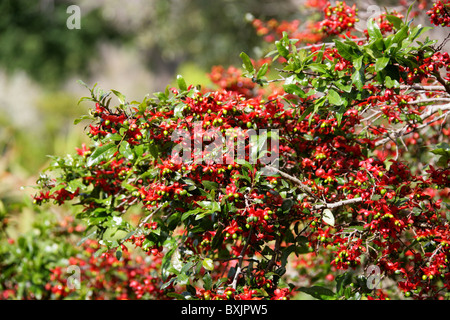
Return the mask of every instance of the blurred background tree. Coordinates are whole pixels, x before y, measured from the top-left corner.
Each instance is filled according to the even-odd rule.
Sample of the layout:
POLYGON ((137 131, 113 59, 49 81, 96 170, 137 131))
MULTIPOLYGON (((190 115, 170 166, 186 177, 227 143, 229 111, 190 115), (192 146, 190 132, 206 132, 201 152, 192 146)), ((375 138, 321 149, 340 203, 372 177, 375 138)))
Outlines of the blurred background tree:
POLYGON ((55 86, 73 72, 86 76, 86 64, 91 58, 95 57, 97 44, 104 41, 123 41, 126 37, 112 22, 104 19, 99 8, 82 13, 83 28, 76 30, 69 30, 66 25, 68 17, 67 8, 72 2, 64 1, 43 0, 39 1, 31 0, 3 0, 0 4, 0 64, 9 73, 18 70, 26 71, 28 75, 44 86, 55 86))

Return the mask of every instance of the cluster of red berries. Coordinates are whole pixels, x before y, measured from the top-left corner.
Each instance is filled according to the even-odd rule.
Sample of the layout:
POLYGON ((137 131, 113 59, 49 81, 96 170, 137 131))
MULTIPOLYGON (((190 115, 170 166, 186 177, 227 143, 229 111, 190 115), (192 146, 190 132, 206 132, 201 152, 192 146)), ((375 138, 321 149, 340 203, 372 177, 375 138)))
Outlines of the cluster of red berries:
POLYGON ((430 17, 430 22, 435 25, 438 26, 447 27, 445 26, 450 26, 450 1, 448 0, 437 0, 437 1, 433 3, 433 5, 431 9, 427 11, 427 15, 430 17))
POLYGON ((426 75, 433 74, 440 74, 440 69, 445 68, 446 73, 444 77, 443 77, 445 81, 450 81, 450 55, 446 52, 436 52, 431 56, 424 59, 422 64, 419 68, 422 74, 426 75))
POLYGON ((351 7, 344 2, 346 1, 336 1, 334 8, 330 2, 324 10, 325 18, 320 22, 319 26, 319 30, 324 33, 328 35, 337 35, 346 32, 346 31, 354 29, 355 23, 359 21, 357 14, 358 10, 354 3, 351 7))

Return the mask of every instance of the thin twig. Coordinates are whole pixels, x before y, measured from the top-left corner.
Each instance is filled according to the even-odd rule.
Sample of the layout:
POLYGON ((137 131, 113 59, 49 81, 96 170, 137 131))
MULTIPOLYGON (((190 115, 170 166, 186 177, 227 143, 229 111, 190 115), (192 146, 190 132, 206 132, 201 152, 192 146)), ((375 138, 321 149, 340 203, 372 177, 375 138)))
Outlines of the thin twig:
POLYGON ((231 285, 233 289, 236 289, 239 276, 242 270, 242 264, 244 259, 245 253, 246 250, 249 244, 252 234, 252 229, 250 229, 250 230, 243 248, 242 249, 238 258, 239 259, 238 262, 236 271, 231 285))
POLYGON ((274 171, 279 174, 283 177, 293 182, 298 186, 305 192, 311 196, 315 198, 318 198, 312 192, 311 188, 308 186, 304 184, 298 179, 282 171, 277 168, 270 166, 268 166, 266 167, 274 171))
POLYGON ((337 202, 320 204, 312 206, 313 211, 314 210, 327 209, 331 209, 339 207, 350 204, 358 203, 363 201, 363 198, 359 197, 351 199, 343 200, 337 202))

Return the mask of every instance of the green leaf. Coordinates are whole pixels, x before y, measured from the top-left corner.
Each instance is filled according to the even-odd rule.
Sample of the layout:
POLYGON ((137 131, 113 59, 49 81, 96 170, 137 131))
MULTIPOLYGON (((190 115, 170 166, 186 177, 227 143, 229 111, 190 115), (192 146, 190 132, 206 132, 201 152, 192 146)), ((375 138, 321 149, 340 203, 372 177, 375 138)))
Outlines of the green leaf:
POLYGON ((387 15, 386 17, 389 22, 393 24, 395 29, 399 30, 402 26, 403 24, 403 20, 400 18, 396 16, 392 15, 387 15))
POLYGON ((342 274, 337 276, 336 279, 336 291, 337 295, 342 295, 344 291, 345 288, 351 283, 352 277, 352 273, 350 272, 346 272, 342 274))
POLYGON ((210 271, 214 270, 214 264, 213 260, 209 258, 205 258, 202 263, 202 264, 205 269, 210 271))
POLYGON ((301 98, 305 98, 307 97, 305 92, 298 86, 295 84, 290 84, 286 85, 283 85, 285 92, 295 95, 301 98))
POLYGON ((243 65, 245 69, 246 70, 250 73, 252 73, 254 70, 254 68, 250 58, 245 52, 241 52, 240 56, 243 61, 243 65))
POLYGON ((210 274, 208 273, 207 272, 203 278, 204 286, 205 291, 206 290, 210 290, 212 287, 212 279, 210 274))
POLYGON ((152 156, 155 160, 159 158, 159 150, 158 146, 154 144, 150 144, 148 148, 149 151, 152 156))
MULTIPOLYGON (((298 120, 299 123, 304 120, 307 116, 311 114, 311 113, 314 109, 314 106, 311 106, 307 107, 305 111, 302 114, 298 120)), ((311 140, 312 139, 308 139, 308 136, 310 135, 306 135, 303 137, 307 140, 311 140)))
POLYGON ((179 294, 174 292, 170 292, 166 294, 168 295, 166 296, 177 299, 178 300, 186 300, 185 296, 184 296, 181 294, 179 294))
POLYGON ((336 82, 335 85, 341 90, 345 92, 350 93, 352 90, 352 83, 344 84, 341 82, 336 82))
POLYGON ((332 226, 334 226, 335 222, 335 219, 333 214, 330 209, 324 209, 323 211, 322 218, 324 222, 332 226))
POLYGON ((186 106, 184 103, 180 103, 176 105, 174 109, 174 116, 178 118, 183 118, 183 114, 182 113, 186 106))
POLYGON ((431 150, 431 153, 438 155, 446 156, 450 156, 450 146, 446 143, 441 143, 436 146, 437 148, 438 149, 431 150))
POLYGON ((367 30, 370 38, 375 39, 373 40, 382 39, 382 34, 378 25, 375 21, 376 20, 372 18, 367 21, 367 30))
POLYGON ((130 147, 130 145, 127 141, 123 141, 120 145, 119 150, 120 154, 126 158, 126 159, 131 160, 133 159, 134 155, 130 147))
POLYGON ((339 40, 335 39, 334 42, 338 51, 339 54, 345 59, 350 61, 354 60, 354 56, 352 48, 347 44, 346 44, 341 40, 339 40))
POLYGON ((308 294, 312 296, 317 299, 324 300, 329 300, 334 299, 335 295, 336 294, 332 291, 324 287, 318 286, 314 286, 310 287, 301 287, 297 290, 308 294))
POLYGON ((97 258, 103 253, 104 253, 108 250, 107 249, 106 247, 102 247, 100 248, 94 253, 94 257, 97 258))
POLYGON ((177 75, 177 84, 180 90, 183 91, 187 91, 187 87, 186 83, 184 79, 181 75, 177 75))
POLYGON ((387 88, 391 88, 398 87, 400 85, 398 81, 394 79, 390 79, 392 78, 390 76, 386 76, 385 78, 385 82, 384 83, 387 88))
POLYGON ((342 120, 344 112, 345 114, 345 109, 343 110, 341 110, 342 108, 337 112, 336 111, 335 115, 337 122, 337 126, 340 127, 342 120))
POLYGON ((201 208, 196 208, 198 209, 191 210, 184 213, 183 214, 181 218, 182 221, 186 220, 188 217, 194 214, 196 214, 203 211, 201 208))
POLYGON ((267 73, 268 69, 268 63, 264 63, 258 71, 256 77, 258 79, 260 79, 267 73))
POLYGON ((281 262, 281 266, 286 266, 288 257, 291 253, 295 252, 296 248, 296 246, 294 245, 292 245, 286 248, 282 251, 281 262))
POLYGON ((275 44, 279 54, 286 59, 289 54, 290 53, 288 48, 285 46, 284 42, 280 41, 276 41, 275 44))
POLYGON ((93 117, 86 115, 85 115, 81 116, 81 117, 74 120, 74 125, 76 125, 82 121, 85 120, 93 120, 93 117))
POLYGON ((328 92, 328 95, 327 95, 329 103, 333 105, 339 106, 344 104, 345 100, 339 95, 339 93, 332 89, 331 88, 328 92))
POLYGON ((354 66, 356 71, 358 71, 362 68, 363 60, 364 56, 362 55, 360 56, 353 61, 353 66, 354 66))
POLYGON ((357 90, 362 91, 364 85, 365 79, 365 74, 363 68, 358 71, 354 72, 351 77, 353 83, 357 89, 357 90))
POLYGON ((86 188, 86 187, 82 182, 81 180, 75 179, 77 180, 73 180, 69 181, 68 186, 66 189, 68 191, 73 193, 74 192, 78 189, 83 190, 87 189, 86 188))
POLYGON ((125 96, 121 93, 115 90, 112 90, 111 88, 111 92, 114 93, 114 96, 115 94, 121 104, 124 104, 125 102, 125 96))
POLYGON ((409 15, 412 10, 413 6, 415 5, 415 1, 413 1, 409 7, 407 11, 406 18, 405 16, 405 21, 408 21, 409 15))
POLYGON ((217 190, 219 187, 218 183, 211 181, 206 180, 202 181, 202 183, 206 190, 217 190))
POLYGON ((375 69, 375 71, 378 72, 384 69, 388 64, 390 60, 390 58, 388 57, 381 57, 376 60, 375 69))
POLYGON ((308 65, 309 69, 310 69, 315 72, 324 73, 328 72, 327 71, 327 69, 325 65, 321 63, 312 63, 308 65))
POLYGON ((106 154, 107 155, 108 155, 108 151, 115 147, 116 147, 116 145, 112 143, 104 145, 96 149, 88 159, 86 165, 88 166, 92 166, 97 164, 104 160, 106 154))

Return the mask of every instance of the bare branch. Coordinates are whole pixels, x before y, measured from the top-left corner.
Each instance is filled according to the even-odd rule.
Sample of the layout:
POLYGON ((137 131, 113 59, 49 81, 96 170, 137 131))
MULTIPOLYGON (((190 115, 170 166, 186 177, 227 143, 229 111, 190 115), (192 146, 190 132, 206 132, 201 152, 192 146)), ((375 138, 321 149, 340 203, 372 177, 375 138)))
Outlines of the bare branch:
POLYGON ((244 259, 245 253, 249 244, 252 234, 252 229, 250 229, 249 233, 244 246, 242 249, 238 258, 239 258, 236 271, 231 285, 233 289, 236 289, 239 276, 242 270, 242 264, 244 259))
POLYGON ((306 193, 315 198, 317 198, 312 192, 311 188, 310 188, 298 179, 282 171, 277 168, 271 166, 267 166, 268 168, 273 170, 277 173, 281 175, 283 177, 293 182, 298 186, 306 193))
POLYGON ((351 199, 343 200, 337 202, 320 204, 319 205, 315 205, 311 208, 314 210, 327 209, 325 208, 331 209, 339 207, 350 204, 359 203, 363 201, 363 198, 359 197, 351 199))

